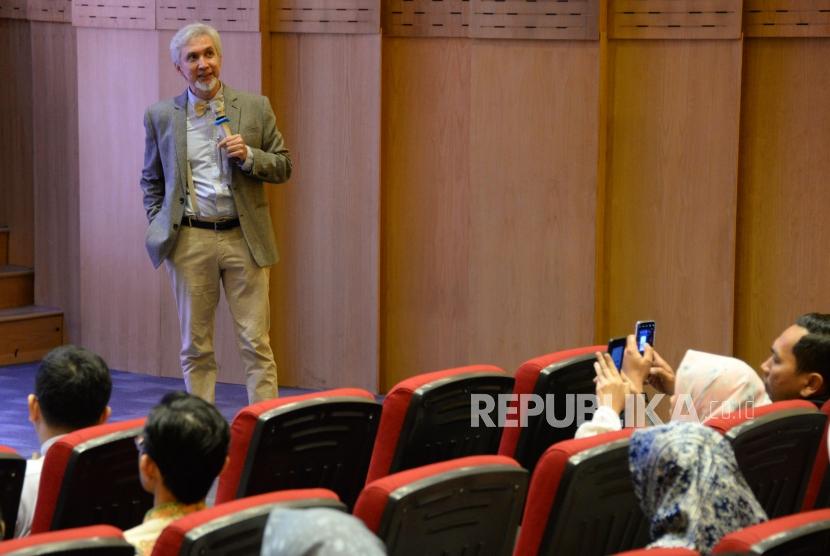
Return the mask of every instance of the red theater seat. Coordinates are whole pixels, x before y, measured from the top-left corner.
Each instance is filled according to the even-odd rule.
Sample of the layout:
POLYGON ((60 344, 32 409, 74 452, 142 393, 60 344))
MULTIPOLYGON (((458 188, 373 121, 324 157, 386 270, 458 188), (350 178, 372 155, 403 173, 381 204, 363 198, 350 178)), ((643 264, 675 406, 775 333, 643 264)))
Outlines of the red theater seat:
POLYGON ((822 413, 829 417, 818 449, 802 507, 802 511, 807 511, 816 508, 823 508, 830 507, 830 472, 828 472, 828 432, 830 432, 830 401, 826 401, 821 408, 822 413))
POLYGON ((712 554, 782 556, 814 556, 830 554, 830 509, 822 509, 778 518, 728 534, 715 547, 712 554))
POLYGON ((514 554, 520 556, 573 554, 583 556, 598 556, 644 546, 649 542, 647 522, 641 511, 632 486, 628 462, 629 439, 632 433, 631 428, 581 439, 560 442, 548 448, 539 460, 532 475, 522 525, 514 554))
POLYGON ((827 416, 816 410, 815 404, 802 400, 789 400, 739 412, 728 417, 711 419, 705 423, 721 432, 729 439, 742 473, 769 517, 773 518, 798 512, 801 508, 819 445, 826 426, 827 416))
POLYGON ((471 426, 471 395, 478 394, 494 397, 511 392, 514 379, 498 367, 486 365, 474 365, 418 375, 399 383, 389 392, 384 401, 380 425, 374 447, 366 483, 395 472, 437 462, 470 455, 493 454, 497 453, 501 432, 500 427, 471 426))
POLYGON ((389 554, 393 556, 422 556, 426 554, 478 554, 492 556, 505 556, 511 553, 527 487, 527 472, 511 459, 500 455, 466 457, 433 464, 389 475, 368 484, 360 494, 354 512, 376 534, 385 542, 389 554))
POLYGON ((9 447, 0 445, 0 510, 5 526, 5 539, 10 539, 14 534, 16 520, 25 473, 26 461, 23 457, 17 454, 15 450, 9 447))
POLYGON ((270 511, 277 507, 294 508, 315 508, 326 507, 345 511, 345 506, 338 499, 335 493, 326 489, 299 489, 268 493, 240 499, 225 503, 188 515, 170 523, 162 532, 154 546, 152 556, 226 556, 248 554, 259 554, 264 530, 270 511))
POLYGON ((216 499, 217 503, 277 490, 320 487, 333 490, 350 509, 364 484, 380 418, 381 407, 372 394, 362 389, 339 389, 265 401, 245 407, 235 417, 231 427, 230 464, 220 476, 216 499))
POLYGON ((0 543, 0 555, 19 556, 39 556, 43 555, 78 556, 134 556, 135 548, 125 540, 121 530, 108 525, 96 525, 43 533, 33 535, 0 543))
POLYGON ((654 548, 650 549, 642 548, 618 553, 613 556, 700 556, 699 552, 694 550, 682 548, 654 548))
MULTIPOLYGON (((553 394, 555 407, 554 415, 558 418, 562 418, 565 410, 566 396, 570 394, 595 394, 595 386, 593 380, 596 376, 593 367, 594 353, 606 351, 606 346, 596 345, 561 351, 534 358, 522 364, 516 372, 513 393, 520 395, 535 394, 545 400, 547 394, 553 394)), ((547 421, 544 413, 537 416, 528 416, 526 427, 504 427, 498 453, 515 459, 525 468, 532 471, 542 453, 550 446, 557 442, 574 438, 577 427, 576 423, 569 427, 553 428, 547 421)))
POLYGON ((141 488, 138 467, 138 453, 133 439, 142 432, 145 418, 116 422, 82 429, 66 435, 55 442, 46 454, 41 477, 37 502, 33 518, 32 533, 98 524, 109 524, 124 530, 140 524, 146 512, 152 505, 152 497, 141 488))

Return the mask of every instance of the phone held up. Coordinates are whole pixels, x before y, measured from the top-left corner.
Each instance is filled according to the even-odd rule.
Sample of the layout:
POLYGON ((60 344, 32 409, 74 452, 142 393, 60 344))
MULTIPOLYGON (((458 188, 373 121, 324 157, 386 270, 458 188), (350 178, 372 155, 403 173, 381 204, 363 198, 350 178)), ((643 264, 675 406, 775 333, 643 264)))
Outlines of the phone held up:
MULTIPOLYGON (((635 327, 635 336, 639 352, 643 354, 646 343, 654 347, 655 321, 651 320, 645 321, 637 321, 635 327)), ((622 369, 624 354, 626 343, 626 336, 611 338, 608 343, 607 351, 611 356, 618 370, 622 369)))
POLYGON ((621 370, 626 342, 626 336, 614 338, 609 340, 607 348, 607 353, 611 355, 613 361, 618 370, 621 370))
POLYGON ((655 327, 656 325, 654 320, 647 320, 645 321, 637 321, 635 327, 635 336, 640 354, 644 354, 645 345, 647 342, 650 346, 654 346, 655 327))

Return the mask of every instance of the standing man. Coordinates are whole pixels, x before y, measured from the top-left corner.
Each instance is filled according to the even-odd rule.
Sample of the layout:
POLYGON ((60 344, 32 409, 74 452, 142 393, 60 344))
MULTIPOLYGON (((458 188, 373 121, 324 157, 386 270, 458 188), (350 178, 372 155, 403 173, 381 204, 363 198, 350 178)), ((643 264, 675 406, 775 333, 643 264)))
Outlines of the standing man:
POLYGON ((269 266, 277 262, 278 256, 263 182, 283 183, 291 176, 292 164, 267 98, 234 90, 219 80, 222 63, 222 46, 218 32, 208 24, 194 23, 181 28, 170 41, 170 53, 174 66, 188 85, 180 96, 154 104, 146 112, 144 122, 146 133, 144 166, 141 179, 144 206, 149 222, 145 244, 155 268, 165 261, 176 299, 182 340, 180 358, 187 391, 213 403, 217 369, 213 345, 214 320, 221 281, 234 320, 240 352, 245 369, 249 403, 277 396, 277 370, 270 344, 269 266))

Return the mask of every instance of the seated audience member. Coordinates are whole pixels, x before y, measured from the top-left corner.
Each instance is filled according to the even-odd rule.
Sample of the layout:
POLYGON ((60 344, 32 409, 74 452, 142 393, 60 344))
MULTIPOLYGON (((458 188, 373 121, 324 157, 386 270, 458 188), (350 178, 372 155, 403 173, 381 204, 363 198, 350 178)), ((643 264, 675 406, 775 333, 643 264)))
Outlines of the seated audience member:
POLYGON ((159 404, 152 409, 148 417, 142 435, 135 440, 140 453, 139 468, 142 487, 154 496, 154 506, 146 515, 142 524, 126 531, 124 535, 127 541, 136 546, 137 554, 147 556, 151 554, 156 540, 166 525, 179 518, 206 507, 205 499, 212 484, 228 461, 229 425, 213 405, 195 396, 181 392, 173 392, 165 395, 159 404))
POLYGON ((260 556, 348 556, 353 555, 370 556, 381 556, 387 554, 384 545, 358 518, 330 508, 290 509, 276 508, 269 516, 264 533, 260 556))
MULTIPOLYGON (((705 421, 711 417, 723 416, 742 409, 770 404, 770 400, 766 393, 764 384, 755 371, 745 363, 735 358, 691 350, 687 350, 675 377, 672 372, 671 394, 672 416, 678 420, 705 421)), ((597 354, 597 361, 594 365, 597 376, 596 389, 599 406, 591 421, 582 424, 577 431, 576 438, 581 438, 622 428, 619 413, 625 408, 625 396, 632 393, 631 381, 618 371, 609 354, 597 354)), ((654 350, 653 354, 655 361, 662 360, 654 350)))
POLYGON ((101 357, 83 348, 72 345, 66 345, 54 349, 45 356, 35 374, 35 392, 28 396, 29 418, 41 443, 40 455, 35 454, 27 463, 20 503, 15 529, 15 537, 24 536, 30 534, 44 458, 51 446, 65 434, 84 428, 104 423, 109 417, 111 411, 108 405, 112 388, 110 371, 101 357))
POLYGON ((739 469, 729 442, 717 432, 700 424, 676 422, 666 425, 639 429, 632 435, 629 450, 629 464, 634 490, 641 508, 649 523, 651 541, 647 548, 680 547, 708 554, 725 534, 768 520, 766 514, 752 493, 739 469))
POLYGON ((787 328, 772 344, 770 357, 762 363, 761 368, 770 397, 775 401, 801 398, 813 402, 820 408, 830 397, 830 314, 809 313, 799 317, 794 324, 787 328))

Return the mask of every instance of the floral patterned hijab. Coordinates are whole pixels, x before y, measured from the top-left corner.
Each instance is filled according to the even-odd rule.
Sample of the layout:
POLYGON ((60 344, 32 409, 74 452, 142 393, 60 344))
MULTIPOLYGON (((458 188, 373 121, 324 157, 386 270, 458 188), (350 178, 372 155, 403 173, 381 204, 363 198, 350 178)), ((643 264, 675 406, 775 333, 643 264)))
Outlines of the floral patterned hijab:
POLYGON ((637 430, 632 436, 629 451, 629 463, 634 489, 644 514, 650 522, 650 534, 653 541, 648 547, 684 547, 708 554, 723 536, 744 527, 766 521, 767 516, 748 486, 738 467, 734 454, 728 441, 713 429, 694 423, 675 422, 667 425, 637 430))
POLYGON ((296 509, 277 508, 270 513, 264 533, 261 551, 261 556, 382 556, 386 554, 385 546, 359 519, 341 511, 328 508, 296 509))

